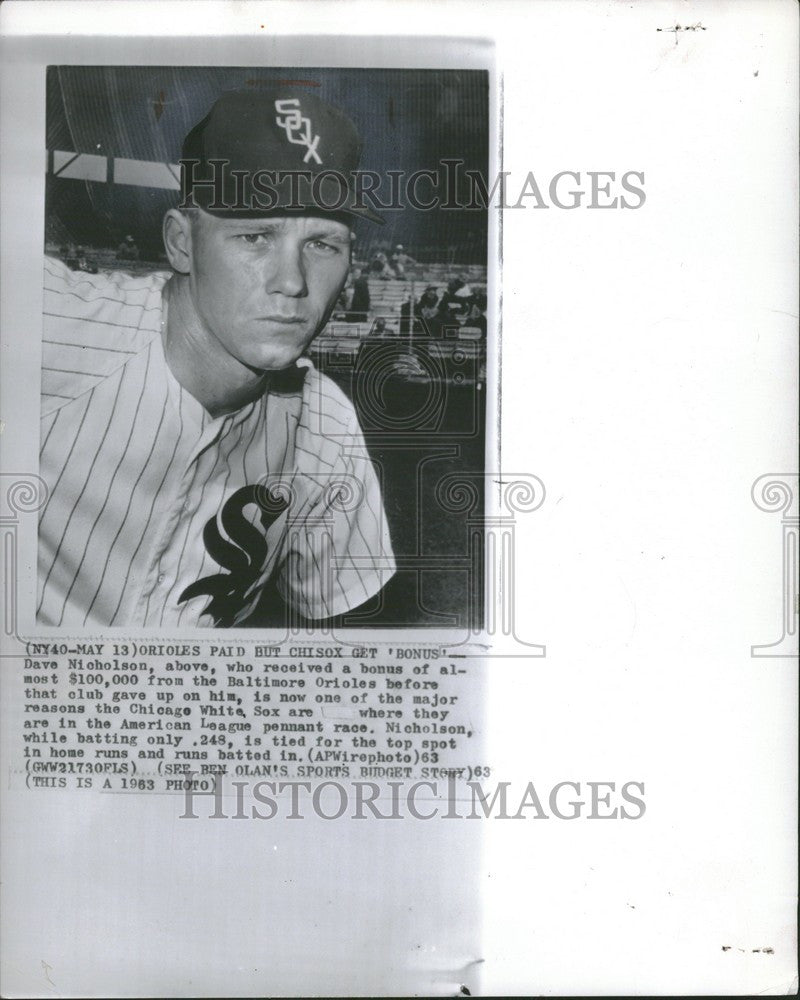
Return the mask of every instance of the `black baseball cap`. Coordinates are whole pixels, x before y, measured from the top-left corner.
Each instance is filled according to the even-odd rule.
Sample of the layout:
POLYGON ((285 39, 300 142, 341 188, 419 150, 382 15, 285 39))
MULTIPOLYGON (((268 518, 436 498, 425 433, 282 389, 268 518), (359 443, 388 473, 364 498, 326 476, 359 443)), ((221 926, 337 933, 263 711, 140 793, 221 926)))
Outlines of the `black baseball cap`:
POLYGON ((193 127, 184 140, 181 161, 182 207, 199 207, 212 214, 228 216, 249 215, 323 214, 365 218, 383 225, 384 219, 356 197, 354 176, 360 163, 362 145, 354 123, 341 111, 305 89, 276 87, 257 91, 236 91, 223 94, 203 119, 193 127))

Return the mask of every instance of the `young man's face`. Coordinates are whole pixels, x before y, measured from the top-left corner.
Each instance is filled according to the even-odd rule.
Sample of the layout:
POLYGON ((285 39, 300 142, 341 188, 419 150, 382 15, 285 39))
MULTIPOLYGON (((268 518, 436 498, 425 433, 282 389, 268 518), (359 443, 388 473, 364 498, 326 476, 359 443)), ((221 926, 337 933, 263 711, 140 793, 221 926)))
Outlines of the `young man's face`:
POLYGON ((339 220, 313 216, 235 219, 214 216, 199 210, 190 226, 190 290, 196 314, 205 332, 217 340, 230 355, 253 370, 278 370, 291 366, 319 332, 328 317, 346 280, 350 261, 351 237, 349 227, 339 220))

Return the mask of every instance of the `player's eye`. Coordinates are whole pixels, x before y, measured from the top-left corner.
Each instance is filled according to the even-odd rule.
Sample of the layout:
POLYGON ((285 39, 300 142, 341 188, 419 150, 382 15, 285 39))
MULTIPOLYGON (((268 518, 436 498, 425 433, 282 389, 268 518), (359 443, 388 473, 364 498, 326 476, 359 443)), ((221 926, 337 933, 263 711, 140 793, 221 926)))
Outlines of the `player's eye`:
POLYGON ((238 238, 242 240, 246 244, 252 246, 263 246, 267 244, 271 237, 271 233, 248 233, 238 234, 238 238))
POLYGON ((308 242, 307 246, 314 251, 323 254, 332 255, 339 254, 341 251, 339 247, 333 244, 320 239, 315 239, 308 242))

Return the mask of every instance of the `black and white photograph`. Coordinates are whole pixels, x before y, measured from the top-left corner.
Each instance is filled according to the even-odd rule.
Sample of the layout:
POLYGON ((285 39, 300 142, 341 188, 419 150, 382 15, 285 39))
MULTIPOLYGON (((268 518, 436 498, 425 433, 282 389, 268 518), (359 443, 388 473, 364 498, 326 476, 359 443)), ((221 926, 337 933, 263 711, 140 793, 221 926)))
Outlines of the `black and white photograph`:
POLYGON ((5 0, 0 7, 0 989, 4 998, 786 996, 798 991, 798 385, 800 30, 795 0, 302 0, 5 0))
POLYGON ((47 172, 43 320, 41 474, 49 493, 40 518, 37 622, 52 627, 253 627, 335 619, 359 626, 480 626, 482 569, 471 557, 466 518, 441 500, 443 481, 457 477, 478 496, 469 514, 479 519, 482 507, 487 350, 487 176, 489 145, 488 72, 472 70, 50 66, 47 71, 47 172))

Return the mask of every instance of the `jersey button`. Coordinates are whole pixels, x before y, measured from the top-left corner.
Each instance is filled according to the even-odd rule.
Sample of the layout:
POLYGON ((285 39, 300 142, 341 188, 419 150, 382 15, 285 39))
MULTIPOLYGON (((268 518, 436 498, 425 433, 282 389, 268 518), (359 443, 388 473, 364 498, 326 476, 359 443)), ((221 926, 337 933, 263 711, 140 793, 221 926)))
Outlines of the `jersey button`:
POLYGON ((158 582, 159 584, 163 583, 163 582, 165 578, 165 574, 161 573, 158 576, 158 582))

